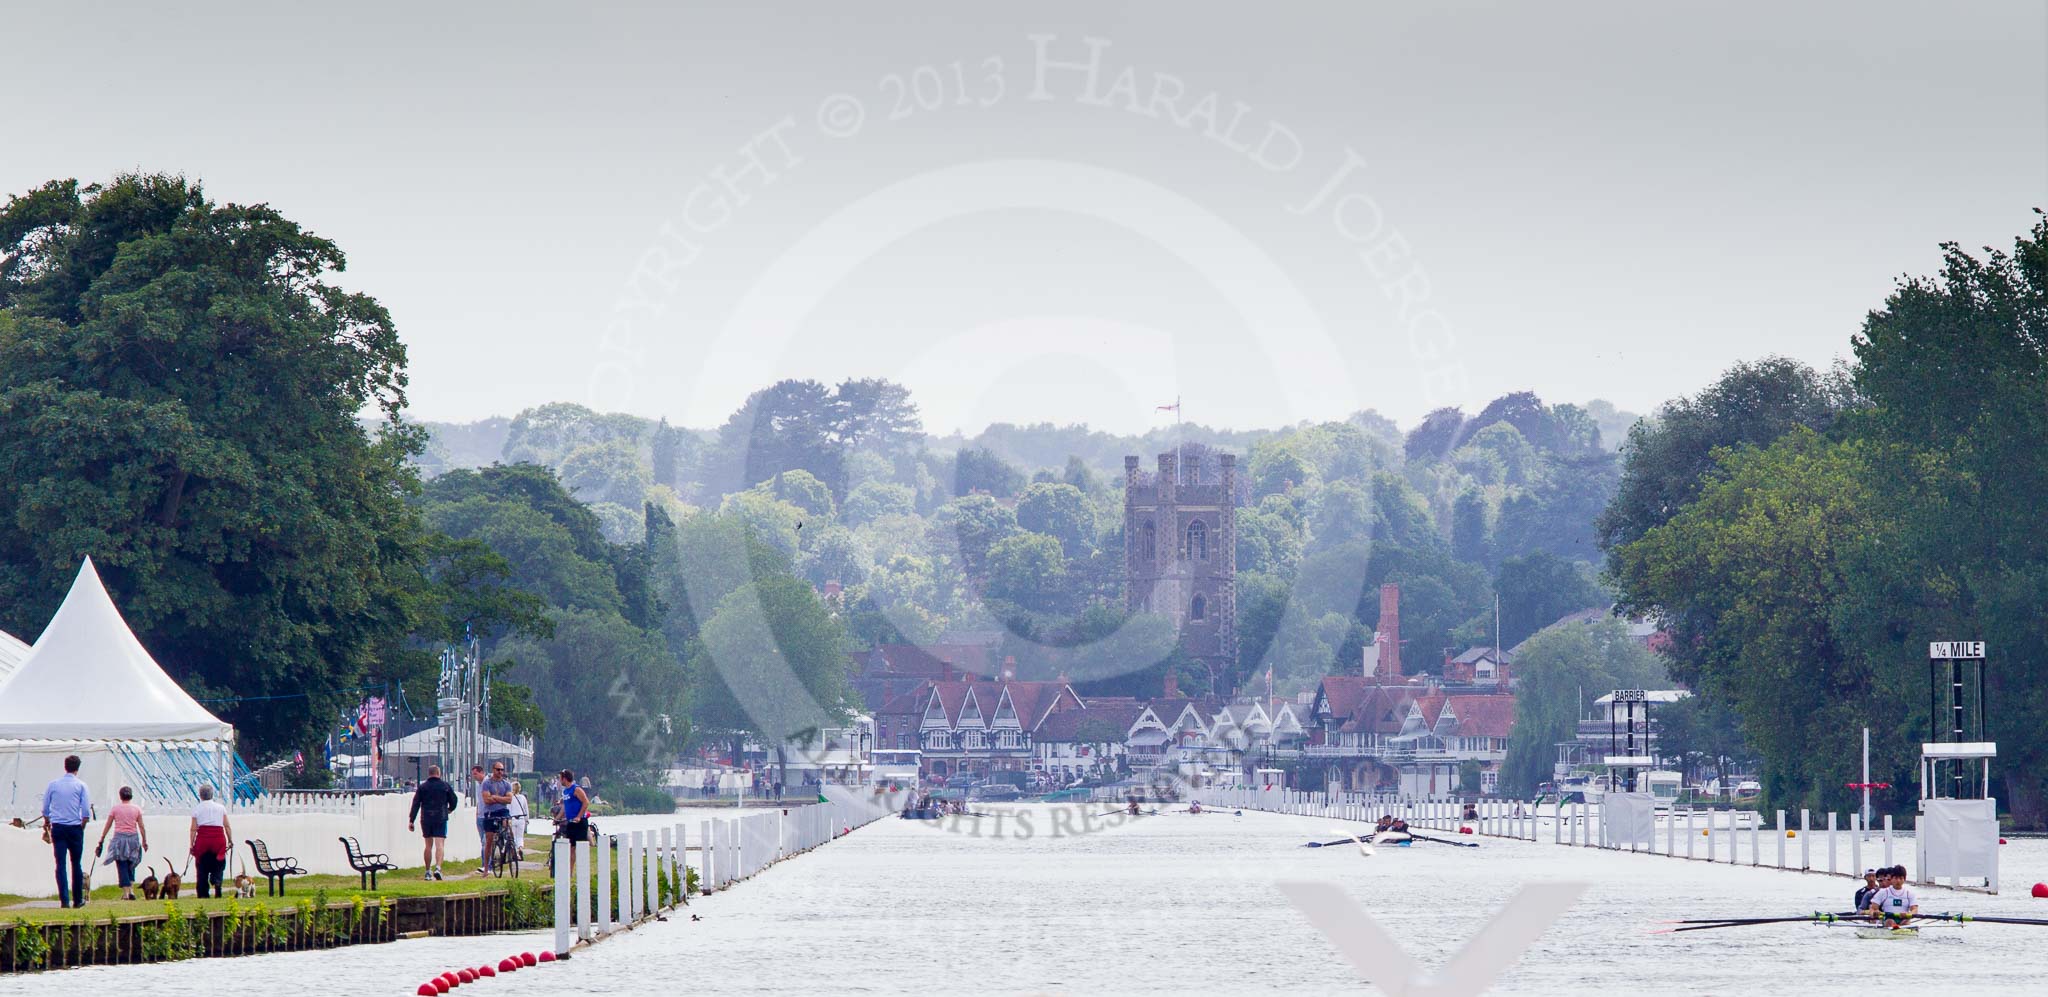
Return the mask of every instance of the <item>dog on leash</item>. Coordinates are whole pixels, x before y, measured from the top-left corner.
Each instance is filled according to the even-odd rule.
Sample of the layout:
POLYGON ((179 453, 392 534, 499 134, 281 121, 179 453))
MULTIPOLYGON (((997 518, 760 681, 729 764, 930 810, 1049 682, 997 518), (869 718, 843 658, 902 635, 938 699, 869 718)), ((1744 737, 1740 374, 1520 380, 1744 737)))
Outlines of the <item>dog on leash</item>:
POLYGON ((174 900, 178 898, 182 882, 182 874, 172 869, 167 859, 165 859, 167 872, 160 886, 160 896, 166 900, 174 900))
POLYGON ((138 884, 144 900, 155 900, 159 898, 160 890, 160 881, 152 870, 148 876, 138 884))
POLYGON ((255 888, 252 878, 245 872, 237 874, 234 880, 234 896, 241 898, 255 898, 255 888))

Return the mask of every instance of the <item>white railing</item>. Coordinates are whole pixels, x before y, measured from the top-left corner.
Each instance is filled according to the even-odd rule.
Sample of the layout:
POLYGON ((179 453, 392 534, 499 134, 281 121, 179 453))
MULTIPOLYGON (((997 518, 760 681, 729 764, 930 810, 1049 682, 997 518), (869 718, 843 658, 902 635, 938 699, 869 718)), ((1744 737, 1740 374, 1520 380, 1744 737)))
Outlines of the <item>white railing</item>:
POLYGON ((785 809, 780 812, 700 821, 695 845, 689 844, 688 827, 682 822, 652 831, 599 835, 599 841, 571 844, 560 837, 554 840, 554 950, 557 956, 566 957, 576 945, 593 943, 619 931, 629 930, 687 901, 690 873, 697 873, 696 893, 708 894, 727 889, 778 862, 800 855, 893 812, 889 806, 865 805, 852 798, 785 809), (594 859, 596 875, 569 876, 569 869, 590 870, 594 859))

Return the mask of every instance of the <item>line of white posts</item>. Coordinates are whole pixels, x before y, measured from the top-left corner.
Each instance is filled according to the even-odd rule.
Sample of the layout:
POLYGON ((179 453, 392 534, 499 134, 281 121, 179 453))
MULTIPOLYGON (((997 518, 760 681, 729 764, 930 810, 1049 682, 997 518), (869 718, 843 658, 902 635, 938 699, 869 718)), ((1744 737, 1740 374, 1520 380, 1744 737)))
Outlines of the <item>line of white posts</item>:
POLYGON ((708 894, 726 889, 775 863, 810 850, 881 816, 874 811, 836 803, 817 803, 770 813, 700 820, 693 842, 684 821, 660 829, 598 835, 599 840, 573 843, 560 838, 554 839, 554 952, 565 959, 576 944, 588 944, 651 919, 687 901, 691 873, 696 873, 695 893, 708 894), (572 878, 571 868, 582 873, 572 878))
POLYGON ((1390 797, 1368 794, 1302 792, 1278 787, 1261 788, 1202 789, 1200 795, 1204 808, 1243 809, 1371 823, 1388 814, 1399 816, 1413 827, 1455 832, 1469 826, 1476 835, 1538 841, 1540 825, 1546 825, 1551 843, 1662 855, 1704 861, 1752 866, 1857 877, 1865 867, 1865 839, 1872 839, 1872 866, 1893 864, 1894 836, 1892 816, 1883 816, 1880 829, 1863 826, 1861 814, 1826 813, 1824 829, 1816 829, 1811 811, 1799 810, 1796 826, 1788 824, 1788 811, 1776 810, 1774 827, 1765 829, 1761 814, 1753 811, 1676 809, 1659 815, 1662 846, 1604 845, 1599 832, 1599 806, 1582 803, 1538 803, 1512 800, 1463 801, 1449 797, 1390 797), (1824 836, 1825 865, 1814 865, 1816 835, 1824 836), (1475 819, 1465 819, 1468 806, 1475 819))

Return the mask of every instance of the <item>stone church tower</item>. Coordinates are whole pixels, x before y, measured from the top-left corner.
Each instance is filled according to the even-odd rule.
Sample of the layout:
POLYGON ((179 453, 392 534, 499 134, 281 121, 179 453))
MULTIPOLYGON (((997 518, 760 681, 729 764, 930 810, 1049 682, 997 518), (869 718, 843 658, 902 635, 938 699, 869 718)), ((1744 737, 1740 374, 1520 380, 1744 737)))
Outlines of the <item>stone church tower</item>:
POLYGON ((1159 454, 1156 475, 1140 471, 1138 456, 1125 456, 1125 586, 1127 609, 1167 615, 1177 623, 1183 648, 1206 665, 1212 676, 1226 676, 1237 662, 1235 569, 1236 456, 1216 453, 1214 467, 1206 465, 1201 451, 1187 454, 1186 467, 1179 467, 1177 453, 1159 454))

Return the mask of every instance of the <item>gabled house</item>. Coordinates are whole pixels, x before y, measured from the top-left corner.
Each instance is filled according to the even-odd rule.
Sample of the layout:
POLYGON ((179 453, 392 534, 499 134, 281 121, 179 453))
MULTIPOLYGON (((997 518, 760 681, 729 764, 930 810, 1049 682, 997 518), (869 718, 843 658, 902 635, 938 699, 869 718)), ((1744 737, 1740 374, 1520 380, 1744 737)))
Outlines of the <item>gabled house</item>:
POLYGON ((1066 682, 987 682, 943 681, 926 683, 918 723, 918 746, 923 751, 922 772, 925 777, 942 779, 960 775, 983 776, 995 771, 1023 771, 1033 767, 1032 736, 1052 714, 1084 708, 1080 699, 1066 682))

